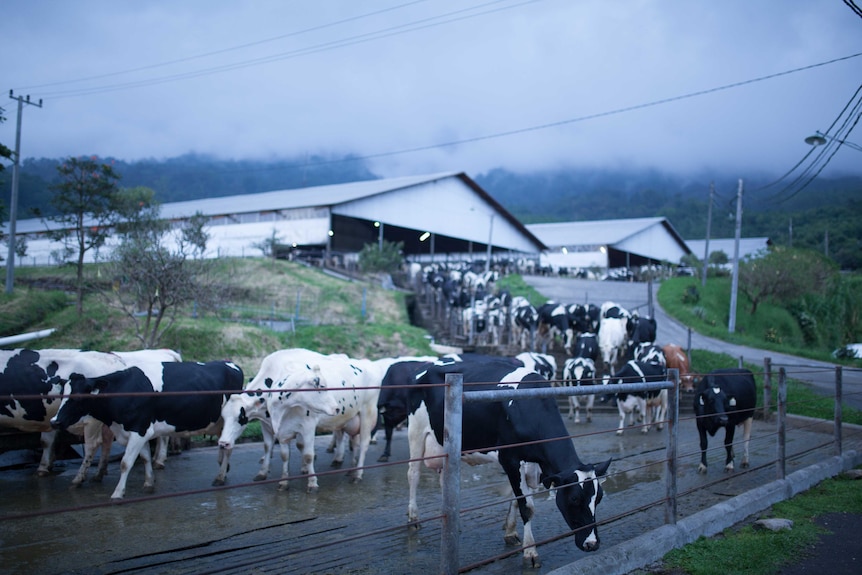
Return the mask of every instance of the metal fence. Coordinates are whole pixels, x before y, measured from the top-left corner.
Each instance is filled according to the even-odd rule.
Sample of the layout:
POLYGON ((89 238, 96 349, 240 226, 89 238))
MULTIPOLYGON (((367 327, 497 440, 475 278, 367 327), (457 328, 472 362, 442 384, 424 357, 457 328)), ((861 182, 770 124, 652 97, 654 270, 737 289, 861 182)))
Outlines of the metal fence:
MULTIPOLYGON (((374 573, 386 566, 400 572, 466 572, 494 575, 518 569, 522 547, 498 553, 488 527, 497 515, 479 510, 480 506, 505 505, 508 501, 491 494, 492 482, 507 483, 499 474, 484 474, 480 485, 461 467, 461 402, 496 401, 528 396, 565 397, 595 393, 595 389, 554 387, 532 390, 482 392, 464 391, 460 375, 447 376, 446 451, 439 515, 423 519, 426 536, 407 535, 396 488, 381 495, 382 484, 402 481, 408 455, 388 462, 366 465, 366 478, 361 485, 343 485, 340 479, 348 469, 320 472, 321 488, 341 492, 351 500, 327 501, 293 490, 289 494, 269 494, 281 477, 259 482, 238 482, 241 463, 234 463, 234 483, 224 487, 187 490, 171 486, 169 474, 188 473, 208 482, 209 468, 196 468, 190 463, 170 460, 155 496, 133 497, 121 505, 105 502, 102 489, 93 486, 70 494, 66 489, 35 487, 31 477, 15 481, 12 472, 3 471, 5 503, 0 506, 0 522, 8 535, 1 553, 5 565, 14 565, 26 541, 39 541, 38 557, 28 571, 47 573, 61 558, 69 572, 88 572, 85 566, 76 571, 63 541, 69 534, 55 525, 92 525, 95 520, 124 526, 121 539, 134 541, 141 518, 149 518, 144 533, 160 532, 159 538, 147 539, 147 553, 140 554, 140 539, 128 549, 128 559, 107 561, 97 572, 158 573, 169 563, 174 573, 243 573, 252 568, 262 573, 374 573), (174 518, 181 514, 190 521, 204 509, 212 510, 205 518, 207 527, 197 530, 174 518), (288 516, 276 525, 289 525, 275 536, 272 512, 297 514, 307 503, 310 516, 288 516), (149 509, 160 500, 169 500, 170 513, 157 516, 149 509), (29 501, 25 511, 9 511, 14 499, 29 501), (182 543, 197 531, 198 544, 182 543), (236 520, 235 527, 221 525, 236 520), (259 539, 267 536, 265 548, 259 539)), ((585 448, 614 454, 615 463, 606 483, 612 495, 599 506, 597 517, 608 545, 616 544, 741 493, 836 453, 862 445, 862 430, 842 423, 842 398, 862 393, 859 387, 844 388, 841 367, 835 369, 835 421, 813 420, 787 416, 786 369, 782 367, 769 387, 770 397, 752 432, 752 467, 729 474, 696 475, 692 471, 701 452, 690 432, 696 420, 687 410, 673 369, 668 381, 645 384, 623 384, 602 388, 602 392, 669 390, 668 428, 662 435, 637 433, 638 427, 627 427, 622 438, 609 423, 567 424, 580 453, 585 448)), ((550 503, 542 508, 543 536, 537 540, 545 565, 538 574, 580 558, 565 541, 573 535, 550 503)), ((87 534, 88 555, 115 554, 121 544, 114 529, 107 537, 98 530, 87 534)), ((725 448, 716 436, 707 454, 711 457, 725 448)), ((293 470, 292 484, 308 477, 293 470)), ((247 461, 257 460, 257 452, 247 454, 247 461)))

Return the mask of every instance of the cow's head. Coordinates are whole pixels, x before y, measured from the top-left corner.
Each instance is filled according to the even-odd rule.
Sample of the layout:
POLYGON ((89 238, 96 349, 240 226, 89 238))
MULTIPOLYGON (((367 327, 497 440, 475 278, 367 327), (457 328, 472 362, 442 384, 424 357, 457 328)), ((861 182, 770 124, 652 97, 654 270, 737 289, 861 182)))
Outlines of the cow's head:
POLYGON ((63 390, 65 396, 62 401, 57 413, 51 420, 51 428, 64 430, 78 422, 89 414, 89 394, 98 394, 102 386, 99 378, 87 378, 80 374, 72 373, 63 390))
POLYGON ((333 394, 328 391, 326 378, 322 375, 320 365, 314 365, 305 370, 299 370, 291 374, 283 381, 275 385, 283 391, 274 395, 285 409, 301 408, 309 415, 316 415, 333 416, 338 413, 339 407, 333 394))
POLYGON ((706 385, 699 390, 694 399, 694 408, 697 419, 698 426, 707 430, 712 436, 719 428, 724 427, 729 423, 727 412, 733 407, 732 401, 727 395, 719 386, 713 385, 706 385))
POLYGON ((253 419, 264 419, 266 415, 266 398, 264 392, 257 390, 249 390, 230 396, 222 407, 221 415, 223 422, 223 427, 218 442, 220 449, 232 449, 236 441, 242 434, 249 421, 253 419))
POLYGON ((603 496, 601 485, 611 462, 610 458, 608 461, 597 465, 581 465, 575 469, 542 478, 543 485, 547 488, 556 487, 556 504, 569 527, 573 530, 577 547, 584 551, 596 551, 600 544, 596 523, 596 509, 603 496))

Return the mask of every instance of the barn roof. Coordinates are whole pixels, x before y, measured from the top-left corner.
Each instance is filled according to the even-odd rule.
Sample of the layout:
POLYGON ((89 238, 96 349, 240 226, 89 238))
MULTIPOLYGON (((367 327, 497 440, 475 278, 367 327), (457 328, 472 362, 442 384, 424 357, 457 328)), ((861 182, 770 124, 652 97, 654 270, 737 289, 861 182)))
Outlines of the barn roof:
POLYGON ((548 223, 528 225, 527 228, 534 233, 550 248, 567 248, 571 250, 602 246, 606 246, 618 251, 634 254, 652 260, 664 260, 676 262, 684 255, 690 253, 690 249, 668 220, 662 217, 548 223))
MULTIPOLYGON (((405 254, 428 253, 430 243, 417 240, 424 231, 434 234, 436 253, 482 252, 490 242, 495 250, 509 250, 525 253, 537 253, 546 248, 543 243, 490 195, 463 172, 447 172, 435 174, 362 181, 348 183, 192 200, 162 204, 160 214, 163 219, 176 221, 186 219, 198 213, 210 218, 213 244, 227 254, 245 250, 275 234, 280 242, 287 244, 327 246, 344 251, 359 251, 364 244, 377 241, 377 230, 381 224, 386 240, 403 242, 405 254)), ((43 232, 57 224, 34 219, 17 222, 19 233, 43 232)))

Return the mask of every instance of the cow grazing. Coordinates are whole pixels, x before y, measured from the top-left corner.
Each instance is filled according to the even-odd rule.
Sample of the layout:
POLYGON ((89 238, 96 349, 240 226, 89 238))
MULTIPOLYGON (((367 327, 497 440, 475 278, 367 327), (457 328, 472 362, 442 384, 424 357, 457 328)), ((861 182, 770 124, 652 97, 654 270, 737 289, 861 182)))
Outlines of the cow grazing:
POLYGON ((680 390, 689 392, 694 390, 694 376, 692 372, 688 356, 680 346, 675 344, 666 344, 662 349, 666 359, 666 364, 668 369, 674 368, 679 370, 680 378, 680 390))
POLYGON ((725 428, 725 439, 726 459, 725 472, 734 471, 734 456, 733 443, 735 426, 743 425, 743 441, 744 451, 741 466, 746 469, 749 465, 749 443, 754 410, 756 403, 756 385, 752 372, 745 369, 731 368, 714 370, 702 378, 694 398, 694 407, 700 441, 701 461, 698 467, 698 473, 706 473, 707 469, 706 449, 708 445, 707 433, 713 437, 720 428, 725 428))
MULTIPOLYGON (((595 511, 603 496, 599 480, 607 471, 611 460, 599 465, 583 464, 578 457, 554 398, 526 398, 494 402, 468 402, 463 405, 462 449, 468 451, 485 451, 498 450, 498 460, 507 476, 518 503, 526 532, 533 515, 525 500, 521 486, 521 462, 537 463, 541 470, 541 481, 546 488, 555 487, 557 506, 569 526, 575 533, 575 543, 583 551, 593 551, 599 548, 595 511)), ((462 373, 465 386, 469 383, 469 390, 524 389, 550 386, 549 382, 528 368, 512 368, 508 362, 484 362, 435 364, 417 375, 417 386, 411 389, 411 408, 414 412, 425 402, 433 435, 426 438, 426 443, 436 442, 435 448, 443 449, 444 393, 443 385, 447 373, 462 373)), ((408 515, 411 521, 419 520, 417 515, 408 515)))
MULTIPOLYGON (((641 433, 648 433, 651 420, 658 422, 663 421, 667 410, 667 389, 657 391, 645 392, 628 392, 616 394, 618 410, 620 418, 617 435, 622 435, 625 427, 625 422, 627 415, 632 425, 636 413, 644 414, 645 420, 641 433), (659 405, 659 413, 654 416, 650 406, 659 405)), ((627 362, 622 368, 611 377, 604 379, 605 383, 614 384, 663 381, 667 380, 666 371, 662 366, 632 360, 627 362)), ((658 430, 662 429, 663 425, 658 423, 658 430)))
MULTIPOLYGON (((592 359, 585 357, 576 357, 567 359, 564 365, 562 379, 564 385, 577 387, 584 386, 591 386, 596 384, 596 375, 595 364, 592 359)), ((587 422, 591 422, 592 411, 594 404, 595 394, 591 394, 583 396, 569 396, 569 401, 570 407, 568 417, 576 423, 580 423, 580 410, 582 397, 585 402, 586 418, 587 422)))
MULTIPOLYGON (((146 444, 150 439, 182 432, 216 434, 219 430, 221 409, 229 393, 242 390, 243 376, 241 369, 231 362, 215 361, 206 363, 186 362, 163 362, 133 367, 105 375, 89 378, 73 373, 64 389, 73 395, 64 399, 57 414, 50 422, 55 429, 64 429, 88 415, 110 426, 117 440, 127 447, 121 463, 121 476, 111 499, 120 499, 124 496, 128 475, 139 454, 145 461, 144 492, 152 492, 154 484, 151 456, 146 444), (109 397, 98 397, 103 394, 113 394, 109 397), (161 392, 183 392, 166 394, 161 392)), ((220 449, 219 454, 220 477, 226 473, 228 462, 220 449)))

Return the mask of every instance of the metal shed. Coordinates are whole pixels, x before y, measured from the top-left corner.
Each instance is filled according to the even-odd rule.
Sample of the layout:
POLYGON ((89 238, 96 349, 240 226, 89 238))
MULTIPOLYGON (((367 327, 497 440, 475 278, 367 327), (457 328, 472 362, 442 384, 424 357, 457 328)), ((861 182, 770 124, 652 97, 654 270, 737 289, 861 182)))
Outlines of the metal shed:
POLYGON ((662 217, 622 219, 575 222, 564 222, 528 225, 527 227, 549 247, 542 255, 542 263, 557 268, 628 268, 667 261, 676 264, 685 255, 692 252, 667 219, 662 217))
MULTIPOLYGON (((465 173, 452 173, 395 178, 167 203, 161 206, 160 216, 178 224, 198 213, 208 216, 209 235, 207 257, 260 255, 259 245, 273 238, 278 244, 320 254, 327 252, 347 253, 360 251, 364 245, 385 241, 403 243, 405 255, 420 258, 439 254, 481 254, 507 252, 537 256, 546 246, 465 173)), ((39 220, 19 221, 20 233, 28 238, 28 255, 22 263, 48 264, 61 244, 48 240, 46 224, 39 220)), ((87 254, 91 261, 95 254, 87 254)))

